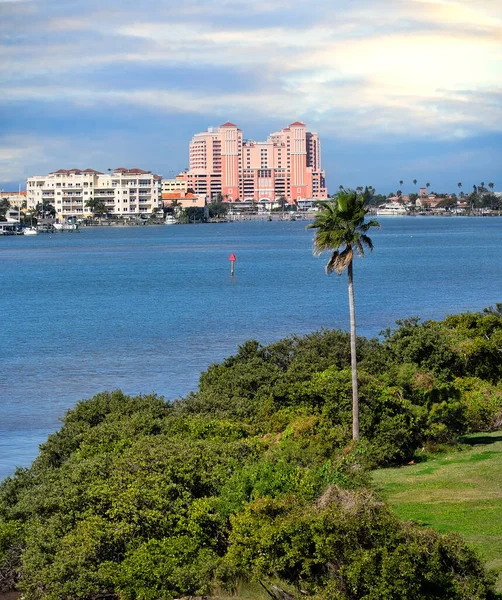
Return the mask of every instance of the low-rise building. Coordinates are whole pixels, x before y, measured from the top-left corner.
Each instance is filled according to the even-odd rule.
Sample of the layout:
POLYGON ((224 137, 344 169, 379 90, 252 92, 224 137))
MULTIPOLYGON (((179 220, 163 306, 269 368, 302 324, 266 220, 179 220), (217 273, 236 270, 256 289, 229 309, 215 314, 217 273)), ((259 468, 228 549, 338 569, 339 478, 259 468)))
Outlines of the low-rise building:
POLYGON ((188 183, 185 178, 181 175, 176 177, 175 179, 162 179, 161 186, 162 194, 167 193, 184 192, 185 194, 188 190, 188 183))
POLYGON ((12 208, 22 208, 23 204, 26 200, 26 191, 12 192, 4 192, 3 189, 0 193, 0 200, 7 200, 12 208))
POLYGON ((164 208, 170 208, 173 204, 176 206, 183 209, 193 207, 203 208, 206 204, 205 198, 189 192, 168 192, 166 193, 162 193, 162 203, 164 208))
POLYGON ((35 176, 27 179, 26 201, 28 209, 33 209, 39 204, 49 203, 55 207, 57 218, 84 217, 93 215, 92 204, 96 201, 102 202, 109 214, 127 217, 143 214, 149 215, 161 207, 160 176, 140 169, 117 168, 105 174, 91 169, 61 169, 44 176, 35 176))

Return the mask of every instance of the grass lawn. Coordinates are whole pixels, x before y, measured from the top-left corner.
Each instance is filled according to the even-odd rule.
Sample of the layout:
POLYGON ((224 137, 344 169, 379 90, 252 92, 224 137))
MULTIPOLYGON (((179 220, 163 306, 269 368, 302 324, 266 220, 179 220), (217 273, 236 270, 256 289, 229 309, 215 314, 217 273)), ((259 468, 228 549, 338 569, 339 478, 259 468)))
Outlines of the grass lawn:
POLYGON ((486 561, 488 567, 498 570, 497 592, 502 593, 502 431, 492 433, 464 436, 461 441, 467 446, 465 450, 444 455, 417 464, 404 467, 378 470, 373 473, 373 480, 377 489, 390 503, 401 518, 429 526, 441 532, 458 532, 471 546, 476 548, 486 561))

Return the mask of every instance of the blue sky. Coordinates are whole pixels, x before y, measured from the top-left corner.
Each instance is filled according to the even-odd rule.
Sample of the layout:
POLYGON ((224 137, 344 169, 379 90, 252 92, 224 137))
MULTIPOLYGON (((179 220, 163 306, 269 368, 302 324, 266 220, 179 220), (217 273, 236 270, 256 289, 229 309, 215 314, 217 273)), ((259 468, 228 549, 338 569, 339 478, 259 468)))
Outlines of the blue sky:
POLYGON ((402 178, 404 192, 413 191, 413 178, 439 192, 456 190, 458 180, 467 191, 480 182, 495 181, 495 189, 502 190, 502 6, 499 0, 318 0, 315 4, 300 0, 169 0, 71 0, 0 0, 1 53, 2 57, 0 105, 0 189, 15 190, 28 177, 63 168, 90 168, 139 167, 170 176, 188 166, 188 144, 193 134, 229 120, 238 124, 247 138, 260 139, 298 119, 321 136, 324 167, 331 192, 341 184, 352 187, 371 184, 384 194, 397 189, 402 178))

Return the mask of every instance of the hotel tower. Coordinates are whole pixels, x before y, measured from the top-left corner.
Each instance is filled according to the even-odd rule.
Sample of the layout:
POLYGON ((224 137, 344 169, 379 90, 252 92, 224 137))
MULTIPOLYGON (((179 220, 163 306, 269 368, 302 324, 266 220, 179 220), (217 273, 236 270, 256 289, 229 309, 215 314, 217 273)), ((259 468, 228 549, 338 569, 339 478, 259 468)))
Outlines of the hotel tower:
POLYGON ((321 155, 319 138, 317 133, 308 132, 305 124, 297 121, 275 133, 271 133, 265 143, 244 139, 242 131, 233 123, 227 122, 219 127, 211 127, 205 132, 195 134, 190 144, 189 167, 188 171, 177 176, 186 180, 188 188, 192 188, 195 194, 204 196, 209 200, 221 194, 224 201, 274 201, 283 196, 291 203, 303 199, 319 199, 329 197, 325 184, 325 173, 321 168, 321 155))

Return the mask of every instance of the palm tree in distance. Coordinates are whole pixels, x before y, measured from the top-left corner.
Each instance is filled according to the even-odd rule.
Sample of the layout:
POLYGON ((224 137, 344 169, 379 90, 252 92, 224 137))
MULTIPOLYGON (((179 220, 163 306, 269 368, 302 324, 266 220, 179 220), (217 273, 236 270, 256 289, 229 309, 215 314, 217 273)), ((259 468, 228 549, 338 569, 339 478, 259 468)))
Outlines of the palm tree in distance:
POLYGON ((488 188, 489 187, 491 191, 493 191, 494 185, 494 183, 493 182, 489 182, 488 184, 488 188))
POLYGON ((318 255, 325 251, 333 251, 325 268, 328 275, 336 271, 339 276, 347 269, 350 319, 350 336, 352 379, 352 432, 354 440, 359 440, 359 413, 356 346, 356 324, 354 302, 353 279, 353 258, 355 249, 360 257, 364 257, 364 247, 373 249, 373 242, 366 234, 371 227, 380 227, 379 223, 374 220, 365 222, 367 210, 364 204, 364 196, 349 189, 338 192, 332 201, 321 201, 317 204, 322 210, 316 216, 314 222, 306 227, 317 229, 314 239, 314 254, 318 255))
POLYGON ((417 181, 417 179, 413 179, 413 183, 416 187, 417 181))
POLYGON ((427 181, 426 185, 427 190, 429 188, 431 184, 428 182, 427 181))
POLYGON ((400 185, 400 188, 402 188, 404 181, 402 180, 399 181, 400 185))

